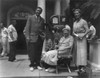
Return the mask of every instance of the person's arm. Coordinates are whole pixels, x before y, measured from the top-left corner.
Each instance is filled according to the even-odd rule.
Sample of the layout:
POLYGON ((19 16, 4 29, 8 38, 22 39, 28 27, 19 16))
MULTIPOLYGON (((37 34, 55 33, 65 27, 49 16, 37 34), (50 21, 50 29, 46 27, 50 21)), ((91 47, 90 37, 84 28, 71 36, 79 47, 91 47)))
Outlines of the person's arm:
POLYGON ((39 31, 40 36, 44 39, 46 35, 45 33, 46 27, 45 22, 44 24, 44 19, 42 19, 41 29, 39 31))
POLYGON ((30 21, 30 17, 28 17, 26 24, 26 25, 23 32, 27 40, 29 40, 29 33, 30 21))
POLYGON ((96 30, 94 26, 93 25, 89 28, 92 28, 90 29, 92 34, 93 35, 89 38, 92 39, 96 36, 96 30))
POLYGON ((10 27, 8 27, 10 37, 13 41, 14 38, 13 35, 13 29, 11 25, 10 27))
POLYGON ((84 24, 85 32, 83 37, 86 37, 86 34, 87 36, 90 31, 88 27, 88 25, 86 21, 84 21, 83 26, 84 24))
MULTIPOLYGON (((73 34, 73 36, 78 37, 78 34, 75 33, 75 30, 73 26, 73 33, 72 34, 73 34)), ((74 25, 73 25, 74 26, 74 25)))
POLYGON ((78 37, 78 33, 77 35, 74 31, 73 34, 75 37, 78 37))
POLYGON ((93 36, 97 35, 96 34, 96 30, 94 26, 92 26, 93 30, 93 36))

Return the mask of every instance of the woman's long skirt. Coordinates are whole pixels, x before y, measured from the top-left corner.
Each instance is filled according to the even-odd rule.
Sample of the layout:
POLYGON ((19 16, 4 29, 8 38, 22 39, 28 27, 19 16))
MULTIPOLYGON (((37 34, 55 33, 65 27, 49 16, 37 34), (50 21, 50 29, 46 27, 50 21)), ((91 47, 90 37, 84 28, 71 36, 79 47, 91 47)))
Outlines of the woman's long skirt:
POLYGON ((87 65, 87 43, 86 38, 82 38, 84 39, 77 39, 76 42, 76 64, 77 66, 81 65, 85 65, 83 66, 87 65))

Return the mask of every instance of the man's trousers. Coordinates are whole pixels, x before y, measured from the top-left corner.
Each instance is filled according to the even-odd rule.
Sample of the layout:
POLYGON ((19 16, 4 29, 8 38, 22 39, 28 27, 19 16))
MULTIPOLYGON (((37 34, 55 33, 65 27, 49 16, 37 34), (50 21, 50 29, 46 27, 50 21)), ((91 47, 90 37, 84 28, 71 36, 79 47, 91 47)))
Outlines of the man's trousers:
POLYGON ((40 66, 41 53, 42 53, 43 40, 41 38, 40 36, 36 42, 28 42, 27 47, 28 51, 27 49, 30 61, 30 67, 33 67, 40 66))

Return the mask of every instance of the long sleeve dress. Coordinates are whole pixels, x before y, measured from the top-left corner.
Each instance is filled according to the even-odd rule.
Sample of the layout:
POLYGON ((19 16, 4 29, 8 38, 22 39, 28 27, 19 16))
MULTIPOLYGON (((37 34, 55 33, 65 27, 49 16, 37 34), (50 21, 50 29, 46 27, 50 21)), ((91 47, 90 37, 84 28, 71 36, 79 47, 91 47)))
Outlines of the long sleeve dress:
MULTIPOLYGON (((82 65, 87 65, 87 43, 85 34, 86 34, 88 30, 88 26, 87 22, 83 19, 81 18, 78 22, 76 21, 74 22, 73 27, 73 33, 74 33, 79 36, 77 37, 75 37, 76 51, 75 53, 76 57, 75 59, 74 57, 75 61, 75 62, 77 66, 82 65), (83 37, 81 38, 77 38, 79 37, 83 37)), ((74 51, 75 51, 75 50, 74 49, 74 51)))

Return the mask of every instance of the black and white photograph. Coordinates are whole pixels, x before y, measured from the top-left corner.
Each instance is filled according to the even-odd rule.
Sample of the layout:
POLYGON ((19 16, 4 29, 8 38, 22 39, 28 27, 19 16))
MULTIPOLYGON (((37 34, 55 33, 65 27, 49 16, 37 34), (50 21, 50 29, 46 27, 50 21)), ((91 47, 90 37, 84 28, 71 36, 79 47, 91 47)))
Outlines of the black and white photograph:
POLYGON ((100 0, 0 0, 0 78, 100 78, 100 0))

